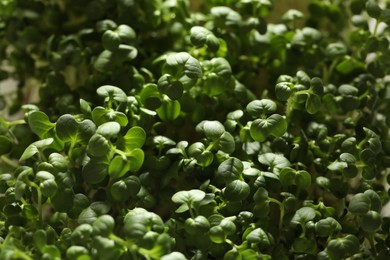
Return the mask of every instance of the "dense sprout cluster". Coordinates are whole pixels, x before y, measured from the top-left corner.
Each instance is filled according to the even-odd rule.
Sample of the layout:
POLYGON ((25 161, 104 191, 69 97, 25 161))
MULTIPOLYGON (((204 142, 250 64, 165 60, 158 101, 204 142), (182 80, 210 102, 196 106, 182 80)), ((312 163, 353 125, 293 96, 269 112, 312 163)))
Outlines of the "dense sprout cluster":
POLYGON ((219 0, 199 1, 195 11, 188 0, 70 0, 66 1, 0 0, 0 59, 10 67, 0 71, 0 79, 15 78, 19 81, 18 95, 10 102, 0 99, 1 106, 11 113, 22 110, 24 117, 19 120, 0 119, 0 259, 7 259, 271 259, 390 259, 390 220, 381 210, 389 202, 390 132, 390 86, 388 81, 390 54, 387 25, 390 21, 390 4, 381 5, 374 0, 325 1, 311 0, 307 13, 290 9, 274 24, 268 18, 278 0, 219 0), (39 103, 26 104, 29 92, 39 90, 39 103))

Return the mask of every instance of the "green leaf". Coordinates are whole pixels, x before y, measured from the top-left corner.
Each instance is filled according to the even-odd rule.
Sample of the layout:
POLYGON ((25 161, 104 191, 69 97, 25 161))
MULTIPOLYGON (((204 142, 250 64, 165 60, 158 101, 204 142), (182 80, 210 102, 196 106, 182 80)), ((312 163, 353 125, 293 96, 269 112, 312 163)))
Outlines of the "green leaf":
POLYGON ((126 153, 127 158, 129 162, 130 167, 129 170, 130 171, 134 172, 139 170, 141 168, 144 161, 144 153, 142 149, 136 148, 126 153))
POLYGON ((72 115, 68 114, 66 114, 59 117, 55 125, 57 134, 63 141, 66 141, 77 140, 77 135, 79 124, 72 115))
POLYGON ((128 160, 122 156, 118 155, 120 156, 115 156, 111 161, 108 168, 108 173, 112 179, 118 179, 124 176, 130 169, 130 164, 128 160))
POLYGON ((115 62, 114 57, 115 59, 114 53, 110 51, 106 50, 102 51, 95 61, 93 65, 94 69, 102 73, 106 73, 114 68, 115 62))
POLYGON ((380 17, 382 10, 377 3, 373 0, 368 0, 366 4, 366 10, 369 16, 376 19, 380 18, 380 17))
POLYGON ((297 171, 296 174, 295 181, 297 186, 303 189, 308 189, 310 187, 311 183, 311 175, 307 171, 301 170, 299 171, 297 171))
POLYGON ((327 218, 319 220, 315 225, 315 231, 318 236, 323 237, 327 237, 331 236, 336 233, 340 231, 341 231, 342 227, 341 226, 335 219, 331 217, 327 217, 327 218))
POLYGON ((229 201, 238 201, 246 199, 249 196, 250 192, 250 187, 246 182, 239 180, 233 180, 233 181, 227 184, 225 189, 224 192, 224 197, 229 201))
POLYGON ((101 162, 97 160, 91 159, 82 169, 83 176, 85 181, 90 184, 97 184, 103 181, 106 177, 108 173, 108 165, 103 162, 101 162))
POLYGON ((302 225, 309 221, 314 219, 316 216, 315 210, 313 208, 307 207, 301 207, 303 208, 298 209, 291 220, 291 223, 296 224, 300 224, 302 225))
POLYGON ((123 225, 124 233, 126 238, 132 241, 140 241, 144 236, 148 232, 153 231, 161 234, 164 230, 164 224, 160 216, 154 213, 149 212, 142 208, 135 208, 125 215, 124 220, 124 227, 123 225))
POLYGON ((54 196, 50 198, 53 207, 55 211, 62 212, 67 212, 72 209, 73 205, 74 197, 74 193, 72 189, 70 188, 65 188, 59 187, 59 188, 54 196))
POLYGON ((331 260, 344 259, 358 252, 359 252, 360 247, 360 243, 357 237, 353 235, 347 235, 346 237, 334 239, 330 241, 329 242, 326 248, 328 255, 331 260))
POLYGON ((280 170, 286 167, 287 167, 291 166, 290 162, 281 154, 275 153, 263 153, 265 154, 260 154, 258 157, 258 161, 262 164, 269 166, 270 169, 275 173, 279 174, 280 170))
POLYGON ((107 156, 109 153, 111 149, 111 143, 103 136, 99 134, 94 134, 88 142, 87 151, 90 156, 96 157, 100 157, 107 156))
POLYGON ((117 87, 110 85, 106 85, 102 86, 97 89, 97 93, 98 95, 106 98, 106 101, 110 100, 114 100, 122 103, 126 103, 127 101, 127 96, 123 90, 117 87))
POLYGON ((246 109, 247 111, 252 117, 257 118, 262 117, 260 116, 271 114, 275 112, 276 112, 277 106, 275 102, 269 99, 264 99, 260 100, 256 100, 252 101, 247 105, 246 109))
POLYGON ((179 117, 181 110, 181 106, 179 101, 175 100, 166 100, 168 101, 164 101, 160 107, 156 110, 159 117, 164 121, 172 121, 179 117))
POLYGON ((136 34, 134 30, 129 26, 124 24, 120 25, 118 27, 115 31, 118 35, 121 41, 127 44, 131 45, 135 43, 136 38, 136 34))
POLYGON ((37 248, 41 251, 43 248, 47 243, 47 236, 45 230, 39 229, 38 229, 34 232, 33 237, 33 239, 35 247, 37 248))
POLYGON ((347 54, 347 48, 344 43, 340 42, 334 42, 336 43, 332 43, 328 44, 325 50, 325 55, 330 59, 334 59, 342 56, 346 54, 347 54))
POLYGON ((72 245, 66 251, 66 258, 70 260, 84 259, 85 257, 85 260, 88 260, 88 255, 89 257, 90 253, 86 248, 82 246, 72 245))
POLYGON ((252 137, 255 141, 263 142, 270 136, 274 136, 275 138, 280 137, 287 131, 287 123, 283 116, 276 114, 274 114, 269 117, 265 119, 257 119, 253 121, 250 127, 250 133, 252 137))
POLYGON ((175 193, 172 197, 172 201, 179 204, 186 204, 191 205, 194 203, 202 201, 206 195, 205 191, 194 189, 193 190, 185 191, 180 191, 175 193))
POLYGON ((244 238, 250 243, 256 244, 260 245, 261 248, 268 248, 272 243, 272 241, 267 233, 261 228, 257 228, 253 230, 244 238))
POLYGON ((367 212, 363 217, 361 226, 364 231, 367 232, 373 233, 377 232, 380 228, 382 223, 382 219, 381 214, 375 211, 371 210, 367 212))
POLYGON ((353 196, 349 204, 348 209, 351 212, 355 214, 364 214, 368 212, 370 210, 371 204, 370 198, 366 195, 362 193, 358 193, 353 196))
POLYGON ((215 227, 211 227, 209 231, 209 237, 212 242, 217 244, 224 243, 225 239, 226 239, 226 235, 224 231, 221 226, 213 226, 215 227))
POLYGON ((13 148, 13 144, 8 138, 4 136, 0 136, 0 156, 8 153, 11 152, 12 148, 13 148))
POLYGON ((102 36, 102 41, 103 47, 107 50, 112 52, 117 50, 118 49, 121 42, 121 40, 119 36, 116 32, 110 30, 106 30, 102 36))
POLYGON ((208 139, 215 140, 219 139, 225 131, 225 129, 223 125, 218 121, 203 121, 197 125, 196 130, 202 131, 206 136, 208 139))
POLYGON ((228 183, 237 179, 239 179, 244 169, 244 165, 243 164, 239 159, 232 157, 222 162, 219 166, 216 174, 221 177, 222 177, 225 182, 228 183))
POLYGON ((52 138, 48 138, 46 139, 40 140, 33 143, 28 146, 24 151, 19 160, 23 161, 28 159, 35 155, 37 153, 39 153, 39 150, 43 150, 43 148, 46 148, 50 146, 54 141, 54 139, 52 138))
POLYGON ((43 195, 49 197, 53 197, 56 193, 58 189, 58 187, 56 181, 55 182, 54 177, 53 175, 53 179, 49 179, 41 182, 39 186, 41 191, 43 195))
POLYGON ((189 54, 185 52, 181 52, 179 53, 171 54, 167 56, 166 61, 166 68, 165 66, 166 73, 170 74, 176 78, 177 79, 179 79, 183 74, 192 79, 196 79, 201 77, 202 75, 202 69, 200 64, 198 60, 194 58, 189 54))
POLYGON ((320 96, 319 96, 315 94, 310 94, 306 100, 305 107, 306 111, 310 114, 314 114, 318 112, 321 107, 321 100, 320 96))
POLYGON ((219 39, 210 31, 203 27, 199 26, 195 26, 191 28, 190 33, 190 39, 192 44, 198 47, 202 47, 203 45, 207 45, 209 49, 213 52, 216 52, 219 48, 220 42, 219 44, 219 39))
POLYGON ((182 253, 178 252, 175 251, 161 257, 161 260, 185 260, 187 259, 182 253))
POLYGON ((162 93, 167 95, 170 99, 175 100, 179 99, 183 94, 184 90, 182 82, 181 82, 177 80, 169 74, 164 74, 159 78, 158 83, 158 90, 162 93))
POLYGON ((289 82, 280 82, 276 84, 275 89, 275 93, 278 100, 283 101, 287 101, 290 96, 292 91, 293 83, 289 82))
POLYGON ((191 235, 201 234, 206 232, 209 230, 210 226, 210 224, 207 218, 201 215, 193 219, 194 218, 190 218, 186 219, 185 224, 185 230, 191 235))
POLYGON ((232 71, 231 67, 229 63, 226 59, 219 57, 211 59, 212 70, 217 76, 227 78, 231 76, 232 75, 232 71))
POLYGON ((46 138, 49 132, 54 128, 55 124, 50 122, 48 116, 44 113, 40 111, 33 111, 35 112, 31 112, 28 116, 28 123, 32 131, 36 134, 41 138, 46 138))
POLYGON ((138 126, 134 126, 128 130, 124 137, 124 148, 126 151, 130 151, 137 148, 141 148, 145 142, 146 138, 146 134, 144 129, 138 126))
POLYGON ((120 131, 121 127, 120 127, 119 123, 115 122, 107 122, 102 124, 97 128, 96 133, 108 139, 109 139, 118 135, 120 131))
POLYGON ((221 136, 218 143, 219 143, 219 149, 224 152, 228 154, 230 154, 234 152, 236 147, 234 137, 228 132, 224 132, 221 136))
POLYGON ((110 234, 114 231, 115 222, 112 216, 108 215, 101 215, 103 216, 99 216, 93 223, 92 226, 94 235, 104 236, 108 236, 110 234))

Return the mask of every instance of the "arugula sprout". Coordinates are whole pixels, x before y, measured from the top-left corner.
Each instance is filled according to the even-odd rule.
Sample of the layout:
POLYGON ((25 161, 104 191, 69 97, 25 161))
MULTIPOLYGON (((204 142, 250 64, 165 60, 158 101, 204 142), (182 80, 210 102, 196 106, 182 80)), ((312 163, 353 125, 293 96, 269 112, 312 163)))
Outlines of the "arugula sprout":
POLYGON ((375 0, 326 1, 318 0, 294 1, 287 10, 280 8, 283 4, 268 0, 200 0, 26 1, 0 1, 0 209, 0 259, 356 259, 390 259, 389 235, 390 125, 389 42, 390 4, 375 0), (7 83, 16 81, 15 92, 9 93, 7 83))

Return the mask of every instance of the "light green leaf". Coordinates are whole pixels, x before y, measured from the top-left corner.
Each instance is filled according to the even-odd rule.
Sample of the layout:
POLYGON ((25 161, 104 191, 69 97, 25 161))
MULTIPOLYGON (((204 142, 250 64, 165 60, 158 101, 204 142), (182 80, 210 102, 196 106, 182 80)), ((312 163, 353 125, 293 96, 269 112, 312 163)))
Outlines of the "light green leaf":
POLYGON ((111 99, 122 103, 126 103, 127 101, 127 96, 123 90, 117 87, 110 85, 106 85, 99 87, 97 90, 97 94, 100 96, 105 97, 107 101, 111 99))
POLYGON ((166 59, 166 67, 165 69, 167 73, 172 75, 177 79, 179 79, 183 74, 187 76, 192 79, 200 78, 202 75, 202 69, 200 64, 198 60, 193 57, 189 54, 185 52, 179 52, 181 53, 170 54, 166 59))
POLYGON ((97 128, 96 133, 101 135, 109 139, 119 134, 121 128, 118 122, 107 122, 102 124, 97 128))
POLYGON ((40 111, 33 111, 35 112, 31 112, 28 116, 28 123, 32 131, 36 134, 41 138, 45 138, 49 136, 46 135, 50 132, 50 130, 54 128, 55 124, 50 122, 48 116, 44 113, 40 111))

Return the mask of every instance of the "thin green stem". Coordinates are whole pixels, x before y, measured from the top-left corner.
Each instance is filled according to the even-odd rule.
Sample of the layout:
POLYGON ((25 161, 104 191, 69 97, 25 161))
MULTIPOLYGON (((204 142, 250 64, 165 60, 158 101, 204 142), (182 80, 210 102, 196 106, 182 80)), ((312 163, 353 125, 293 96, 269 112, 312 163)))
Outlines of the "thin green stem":
POLYGON ((29 185, 35 188, 37 192, 37 200, 38 200, 37 204, 38 204, 37 206, 39 214, 39 222, 42 227, 43 225, 42 208, 42 194, 40 188, 37 184, 33 182, 29 182, 29 185))
POLYGON ((15 162, 9 158, 3 155, 3 156, 0 157, 1 162, 2 161, 9 166, 14 169, 15 169, 20 166, 15 162))
POLYGON ((370 245, 374 252, 374 257, 376 257, 377 253, 377 251, 375 246, 374 237, 374 233, 369 233, 367 237, 369 241, 370 245))
POLYGON ((277 200, 272 198, 269 198, 269 201, 274 203, 278 205, 279 205, 280 210, 279 227, 279 236, 278 240, 280 239, 280 235, 282 230, 283 224, 284 212, 285 214, 284 204, 277 200))
POLYGON ((121 238, 112 233, 109 236, 109 238, 121 245, 127 248, 129 251, 132 257, 132 259, 136 259, 135 260, 139 259, 138 255, 136 253, 138 249, 138 246, 127 240, 124 240, 121 238))
POLYGON ((376 36, 378 32, 379 22, 376 18, 373 32, 373 36, 376 36))

